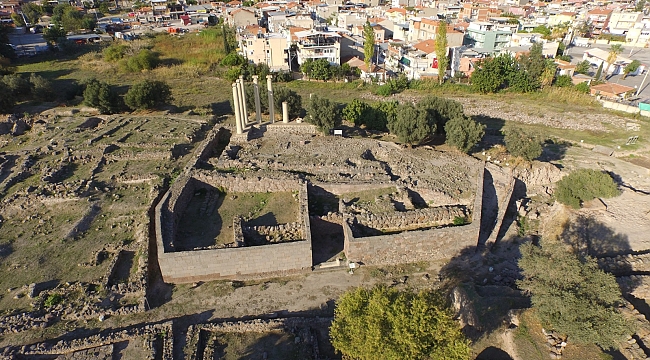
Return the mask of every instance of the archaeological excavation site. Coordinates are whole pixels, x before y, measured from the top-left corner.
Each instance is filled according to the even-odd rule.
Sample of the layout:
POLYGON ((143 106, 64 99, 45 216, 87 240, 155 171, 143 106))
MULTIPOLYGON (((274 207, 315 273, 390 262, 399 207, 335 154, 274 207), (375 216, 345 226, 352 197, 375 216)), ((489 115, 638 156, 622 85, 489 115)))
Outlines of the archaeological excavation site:
MULTIPOLYGON (((480 336, 498 328, 507 335, 496 340, 505 350, 509 336, 529 347, 535 341, 550 344, 539 354, 578 359, 572 353, 584 350, 555 332, 534 328, 543 340, 515 335, 531 306, 530 296, 516 288, 522 277, 518 264, 521 244, 538 243, 543 236, 586 237, 599 246, 596 261, 600 268, 615 276, 623 292, 621 312, 635 321, 635 332, 618 351, 629 359, 645 359, 645 344, 650 344, 646 299, 650 298, 647 231, 650 227, 650 202, 637 189, 645 188, 643 168, 581 148, 572 150, 560 161, 516 163, 502 152, 481 150, 468 156, 443 144, 408 146, 378 132, 363 132, 348 123, 325 135, 305 118, 291 116, 287 102, 263 112, 258 105, 263 98, 274 104, 274 83, 253 77, 252 85, 237 79, 232 85, 232 102, 215 105, 231 108, 225 115, 201 115, 191 111, 99 116, 90 109, 55 108, 30 117, 13 115, 0 122, 0 129, 19 129, 0 136, 0 272, 0 355, 0 359, 341 359, 329 337, 337 299, 352 288, 380 285, 401 290, 448 289, 455 319, 477 345, 472 355, 489 354, 491 347, 480 336), (604 171, 626 174, 620 197, 590 202, 579 210, 571 211, 554 200, 555 184, 571 169, 590 164, 594 156, 604 171), (252 101, 246 102, 246 88, 252 88, 252 101)), ((485 136, 491 141, 501 132, 496 129, 485 136)))

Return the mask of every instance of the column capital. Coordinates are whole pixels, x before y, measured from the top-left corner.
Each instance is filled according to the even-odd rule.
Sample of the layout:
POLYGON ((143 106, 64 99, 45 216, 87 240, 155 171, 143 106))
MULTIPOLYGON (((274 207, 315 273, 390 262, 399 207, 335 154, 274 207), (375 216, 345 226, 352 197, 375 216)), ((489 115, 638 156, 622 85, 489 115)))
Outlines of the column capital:
POLYGON ((267 75, 266 78, 268 80, 272 80, 272 75, 267 75))

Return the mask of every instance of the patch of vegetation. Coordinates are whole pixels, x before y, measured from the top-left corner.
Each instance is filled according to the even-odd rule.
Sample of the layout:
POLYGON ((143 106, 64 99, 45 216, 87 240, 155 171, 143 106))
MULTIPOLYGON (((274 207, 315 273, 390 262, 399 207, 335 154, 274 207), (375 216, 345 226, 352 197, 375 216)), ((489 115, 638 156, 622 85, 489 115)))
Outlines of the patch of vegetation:
POLYGON ((511 155, 520 157, 528 161, 535 159, 541 155, 543 150, 542 146, 542 142, 539 136, 524 133, 521 129, 514 127, 509 127, 504 131, 505 135, 504 140, 505 140, 506 148, 511 155))
POLYGON ((378 359, 421 359, 425 358, 440 359, 469 359, 470 355, 469 343, 465 338, 458 325, 453 319, 442 294, 432 291, 422 291, 418 293, 407 291, 401 292, 393 288, 378 286, 371 289, 357 288, 342 295, 337 302, 334 320, 330 329, 331 344, 345 356, 363 360, 378 359))
POLYGON ((610 175, 601 171, 590 169, 579 169, 561 179, 557 184, 555 196, 559 202, 577 209, 586 201, 592 200, 596 198, 610 198, 621 194, 616 184, 610 175))
POLYGON ((63 297, 59 294, 57 293, 53 293, 48 296, 44 302, 44 307, 46 308, 50 308, 59 304, 63 301, 63 297))
POLYGON ((625 340, 626 336, 632 333, 632 326, 618 310, 622 302, 621 291, 613 275, 600 270, 595 259, 588 256, 579 257, 562 244, 556 242, 542 241, 540 247, 529 243, 520 246, 522 256, 518 264, 522 270, 523 280, 518 281, 518 286, 531 294, 532 304, 544 327, 566 335, 576 343, 595 344, 605 349, 618 348, 619 342, 625 340))

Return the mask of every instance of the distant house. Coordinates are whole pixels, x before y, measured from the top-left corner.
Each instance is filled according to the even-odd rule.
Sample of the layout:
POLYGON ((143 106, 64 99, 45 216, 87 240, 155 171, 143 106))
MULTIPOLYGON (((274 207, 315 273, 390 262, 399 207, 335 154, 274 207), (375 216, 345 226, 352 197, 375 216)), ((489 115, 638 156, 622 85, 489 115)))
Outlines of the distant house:
POLYGON ((631 87, 618 84, 614 83, 606 83, 592 86, 590 90, 592 95, 596 96, 599 95, 606 98, 615 99, 626 99, 635 89, 631 87))
POLYGON ((252 11, 245 9, 237 8, 229 13, 227 17, 228 24, 232 26, 239 27, 244 27, 249 25, 258 24, 258 19, 252 11))

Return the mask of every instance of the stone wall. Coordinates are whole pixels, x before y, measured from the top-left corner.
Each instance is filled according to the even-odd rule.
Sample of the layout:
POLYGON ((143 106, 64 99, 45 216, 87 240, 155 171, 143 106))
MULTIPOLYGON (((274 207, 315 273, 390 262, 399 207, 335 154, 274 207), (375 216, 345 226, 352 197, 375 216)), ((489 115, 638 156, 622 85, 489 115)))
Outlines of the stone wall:
POLYGON ((173 283, 203 281, 225 278, 243 279, 265 275, 278 275, 310 269, 312 265, 311 236, 309 220, 307 184, 295 178, 270 178, 255 176, 238 176, 230 174, 213 174, 206 172, 196 172, 190 177, 183 176, 169 189, 155 209, 155 222, 158 261, 164 281, 173 283), (266 245, 178 252, 174 252, 173 243, 179 221, 192 196, 197 189, 208 186, 221 187, 233 192, 298 191, 299 209, 298 222, 302 230, 304 240, 266 245))
POLYGON ((463 206, 444 206, 438 207, 410 210, 412 211, 397 212, 386 214, 364 214, 354 215, 352 221, 359 224, 372 228, 386 231, 429 227, 436 226, 447 225, 452 223, 455 217, 464 217, 468 216, 467 209, 463 206))
POLYGON ((452 258, 465 248, 476 247, 479 235, 483 190, 483 182, 484 170, 479 172, 477 180, 475 200, 471 210, 473 221, 467 225, 416 231, 408 231, 392 235, 384 235, 361 238, 355 238, 349 225, 343 220, 344 242, 344 251, 347 259, 352 262, 360 262, 367 265, 374 265, 393 264, 446 259, 452 258))
POLYGON ((300 135, 305 134, 317 134, 317 126, 305 123, 287 123, 289 124, 275 122, 277 123, 265 125, 261 126, 261 130, 269 133, 270 134, 275 134, 279 133, 288 134, 296 134, 300 135))

